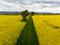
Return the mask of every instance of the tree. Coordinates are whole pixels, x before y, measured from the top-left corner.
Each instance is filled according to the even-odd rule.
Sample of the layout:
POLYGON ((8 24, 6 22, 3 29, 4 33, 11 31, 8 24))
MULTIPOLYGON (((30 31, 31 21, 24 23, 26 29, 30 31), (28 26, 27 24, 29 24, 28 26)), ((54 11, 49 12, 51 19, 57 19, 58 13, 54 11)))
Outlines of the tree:
POLYGON ((32 17, 35 13, 36 12, 31 12, 32 17))
POLYGON ((23 20, 26 20, 26 18, 29 14, 28 10, 24 10, 26 11, 22 11, 21 14, 23 18, 23 20))

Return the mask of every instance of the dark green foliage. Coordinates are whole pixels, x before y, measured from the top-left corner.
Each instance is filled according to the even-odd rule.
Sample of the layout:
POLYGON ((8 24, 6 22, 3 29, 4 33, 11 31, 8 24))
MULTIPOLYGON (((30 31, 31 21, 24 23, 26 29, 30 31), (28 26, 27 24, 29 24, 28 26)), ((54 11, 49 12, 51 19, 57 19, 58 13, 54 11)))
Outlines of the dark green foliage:
POLYGON ((35 13, 36 12, 31 12, 32 17, 35 13))
POLYGON ((21 14, 24 20, 26 19, 26 18, 29 14, 28 10, 24 10, 26 11, 22 11, 21 14))

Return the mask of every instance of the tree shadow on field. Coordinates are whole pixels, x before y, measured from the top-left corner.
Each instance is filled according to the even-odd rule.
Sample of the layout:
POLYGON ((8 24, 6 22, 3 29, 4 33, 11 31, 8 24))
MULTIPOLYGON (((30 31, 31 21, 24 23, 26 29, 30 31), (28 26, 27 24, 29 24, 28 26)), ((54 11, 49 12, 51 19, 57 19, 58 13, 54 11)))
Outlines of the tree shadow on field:
POLYGON ((27 22, 28 19, 22 19, 21 22, 27 22))
POLYGON ((17 40, 16 45, 39 45, 39 44, 36 32, 34 26, 32 19, 32 17, 28 17, 30 18, 27 20, 26 19, 26 24, 19 37, 17 40))

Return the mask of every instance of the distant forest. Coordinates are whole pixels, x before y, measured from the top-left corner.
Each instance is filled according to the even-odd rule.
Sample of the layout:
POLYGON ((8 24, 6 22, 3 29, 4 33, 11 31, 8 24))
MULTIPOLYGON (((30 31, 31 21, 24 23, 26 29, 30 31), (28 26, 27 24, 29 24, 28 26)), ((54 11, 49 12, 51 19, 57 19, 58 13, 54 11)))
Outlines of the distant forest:
MULTIPOLYGON (((0 12, 0 15, 21 15, 21 12, 0 12)), ((35 12, 35 15, 40 15, 38 14, 45 15, 60 15, 60 13, 52 13, 42 12, 38 13, 40 12, 35 12)), ((30 11, 29 13, 31 13, 30 11)))

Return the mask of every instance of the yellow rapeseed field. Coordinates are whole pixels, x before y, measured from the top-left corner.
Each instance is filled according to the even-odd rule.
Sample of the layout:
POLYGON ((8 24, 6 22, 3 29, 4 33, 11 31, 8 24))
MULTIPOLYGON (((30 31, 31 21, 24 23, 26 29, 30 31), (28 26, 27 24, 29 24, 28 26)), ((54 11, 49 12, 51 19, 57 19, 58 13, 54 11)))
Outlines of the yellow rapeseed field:
POLYGON ((33 19, 34 24, 38 38, 39 42, 40 45, 60 45, 60 15, 36 15, 32 17, 33 19), (57 27, 59 28, 56 28, 57 27))
POLYGON ((0 45, 15 45, 16 42, 21 33, 21 32, 24 27, 26 23, 25 22, 21 22, 22 18, 21 16, 15 16, 9 15, 11 16, 0 15, 0 45))

